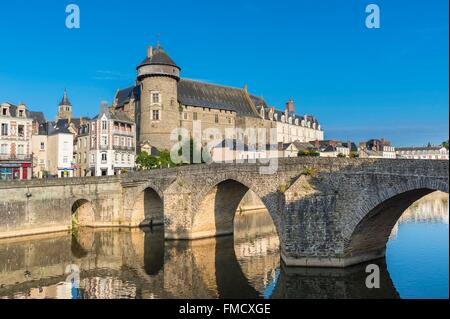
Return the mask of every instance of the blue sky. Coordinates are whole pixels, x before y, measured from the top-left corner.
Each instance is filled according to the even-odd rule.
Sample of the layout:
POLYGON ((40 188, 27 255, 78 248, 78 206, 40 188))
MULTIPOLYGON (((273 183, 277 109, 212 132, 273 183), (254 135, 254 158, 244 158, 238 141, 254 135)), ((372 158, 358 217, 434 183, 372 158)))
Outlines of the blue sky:
POLYGON ((94 116, 102 100, 111 102, 117 89, 132 85, 136 76, 135 67, 145 57, 148 44, 156 44, 158 32, 162 46, 181 67, 183 77, 239 87, 247 83, 251 92, 264 97, 270 105, 281 109, 289 98, 295 99, 298 113, 316 114, 326 131, 326 138, 360 141, 373 137, 390 139, 397 145, 422 145, 428 142, 439 143, 448 138, 448 0, 420 1, 394 0, 261 1, 238 0, 156 1, 132 0, 125 1, 73 0, 81 9, 81 29, 69 30, 65 26, 67 0, 0 1, 0 101, 24 102, 33 110, 41 110, 52 120, 63 91, 67 87, 76 115, 94 116), (365 6, 371 3, 377 3, 381 10, 381 29, 365 28, 365 6))

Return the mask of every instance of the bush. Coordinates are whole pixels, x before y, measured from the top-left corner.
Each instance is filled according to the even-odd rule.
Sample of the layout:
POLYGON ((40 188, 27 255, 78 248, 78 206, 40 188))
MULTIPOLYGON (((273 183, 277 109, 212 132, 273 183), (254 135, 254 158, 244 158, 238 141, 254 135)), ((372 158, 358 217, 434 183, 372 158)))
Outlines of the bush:
POLYGON ((355 152, 351 152, 349 156, 351 157, 349 158, 359 158, 359 153, 355 152))
POLYGON ((309 156, 316 157, 320 156, 320 152, 313 150, 301 150, 303 151, 299 151, 298 156, 302 157, 303 156, 309 156))
POLYGON ((336 157, 342 158, 346 157, 344 154, 340 153, 336 155, 338 156, 336 157))

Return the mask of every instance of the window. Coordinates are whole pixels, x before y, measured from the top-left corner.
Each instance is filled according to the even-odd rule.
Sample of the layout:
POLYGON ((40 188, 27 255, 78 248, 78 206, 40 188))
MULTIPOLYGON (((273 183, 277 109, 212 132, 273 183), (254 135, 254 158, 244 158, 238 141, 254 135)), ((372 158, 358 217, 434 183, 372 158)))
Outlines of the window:
POLYGON ((131 142, 131 138, 128 138, 127 141, 127 145, 130 149, 132 147, 131 142))
POLYGON ((93 153, 91 156, 91 163, 94 163, 95 161, 95 156, 93 153))
POLYGON ((128 162, 131 163, 131 156, 132 155, 128 154, 128 162))
POLYGON ((2 124, 1 127, 1 135, 4 136, 8 136, 8 124, 2 124))
POLYGON ((24 145, 18 145, 18 155, 24 155, 24 145))
POLYGON ((23 117, 24 115, 24 111, 23 110, 19 110, 19 117, 23 117))
POLYGON ((2 110, 2 115, 5 116, 7 115, 7 110, 8 109, 4 108, 2 110))
POLYGON ((2 144, 0 148, 0 154, 5 155, 9 154, 8 153, 8 145, 6 144, 2 144))
POLYGON ((161 103, 160 102, 160 94, 158 93, 152 93, 152 103, 157 104, 161 103))
POLYGON ((159 110, 153 110, 152 115, 152 119, 156 121, 159 121, 160 119, 160 115, 159 110))
POLYGON ((115 155, 115 162, 118 163, 119 161, 119 155, 117 152, 115 155))
POLYGON ((228 124, 232 124, 232 119, 230 118, 228 118, 228 124))
POLYGON ((215 117, 215 123, 219 123, 219 115, 216 114, 215 117))
POLYGON ((68 163, 68 158, 69 157, 65 156, 63 158, 63 163, 66 164, 68 163))
POLYGON ((40 144, 40 150, 45 150, 45 144, 46 143, 42 142, 40 144))
POLYGON ((101 139, 101 145, 103 146, 107 146, 107 136, 102 136, 101 139))
POLYGON ((122 159, 122 163, 125 163, 125 154, 122 154, 121 159, 122 159))
POLYGON ((185 113, 183 113, 183 116, 184 120, 188 120, 188 115, 185 111, 185 113))
POLYGON ((116 136, 114 136, 114 144, 115 146, 119 146, 119 138, 116 136))
POLYGON ((102 121, 102 130, 107 130, 107 121, 102 121))
POLYGON ((18 136, 20 137, 24 137, 25 133, 24 135, 24 125, 18 125, 18 136))
POLYGON ((106 153, 102 153, 102 162, 106 162, 107 160, 107 154, 106 153))
POLYGON ((198 114, 199 113, 195 112, 193 114, 193 119, 194 121, 198 120, 198 114))

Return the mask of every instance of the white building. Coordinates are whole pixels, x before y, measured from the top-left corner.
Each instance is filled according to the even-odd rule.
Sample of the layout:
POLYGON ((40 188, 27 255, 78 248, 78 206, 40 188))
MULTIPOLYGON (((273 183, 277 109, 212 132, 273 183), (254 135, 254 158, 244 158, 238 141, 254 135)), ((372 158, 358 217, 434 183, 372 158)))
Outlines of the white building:
POLYGON ((359 148, 359 154, 361 158, 365 158, 394 159, 396 158, 396 150, 394 146, 392 146, 390 142, 383 139, 380 140, 376 139, 372 139, 366 142, 361 142, 359 148))
POLYGON ((396 152, 398 158, 409 159, 416 159, 439 160, 449 160, 449 150, 442 146, 433 146, 431 147, 407 147, 397 148, 396 152))
POLYGON ((74 147, 73 145, 74 135, 70 129, 70 122, 66 119, 62 119, 55 122, 47 122, 40 125, 38 133, 32 136, 32 141, 33 153, 37 163, 35 166, 35 177, 56 176, 60 178, 73 177, 74 175, 73 156, 74 147))
POLYGON ((133 170, 135 166, 136 148, 136 134, 134 122, 123 112, 111 112, 106 103, 102 103, 101 110, 98 116, 97 116, 86 124, 81 126, 79 132, 76 149, 76 164, 82 171, 87 170, 87 175, 94 176, 105 176, 116 175, 133 170), (87 142, 88 145, 82 144, 87 142))

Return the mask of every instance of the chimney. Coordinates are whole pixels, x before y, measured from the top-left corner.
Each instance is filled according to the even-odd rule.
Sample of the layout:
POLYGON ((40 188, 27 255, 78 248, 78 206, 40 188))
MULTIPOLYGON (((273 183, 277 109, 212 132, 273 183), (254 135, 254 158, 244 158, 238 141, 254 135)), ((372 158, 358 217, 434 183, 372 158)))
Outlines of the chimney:
POLYGON ((152 58, 153 54, 153 50, 152 46, 149 46, 148 49, 148 58, 152 58))
POLYGON ((291 98, 286 104, 286 110, 290 113, 295 113, 295 104, 293 100, 291 98))

